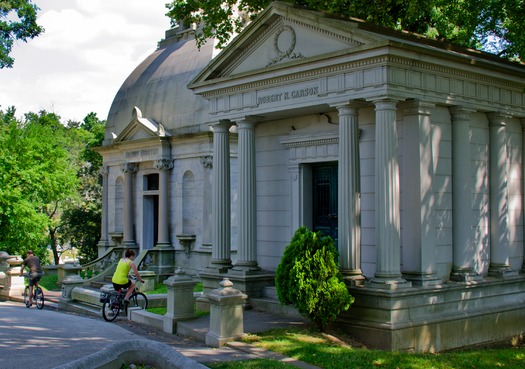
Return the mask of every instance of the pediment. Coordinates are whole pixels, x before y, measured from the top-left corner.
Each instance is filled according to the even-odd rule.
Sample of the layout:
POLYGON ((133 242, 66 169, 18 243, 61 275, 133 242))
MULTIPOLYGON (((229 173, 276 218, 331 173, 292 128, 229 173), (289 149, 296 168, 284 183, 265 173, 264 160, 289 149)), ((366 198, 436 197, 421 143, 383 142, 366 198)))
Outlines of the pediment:
POLYGON ((156 122, 152 119, 149 119, 142 116, 142 113, 138 107, 134 107, 132 113, 132 118, 130 122, 126 127, 114 140, 115 143, 129 141, 133 141, 157 137, 172 136, 169 132, 165 130, 162 124, 156 122))
POLYGON ((286 3, 277 2, 272 4, 264 11, 238 36, 195 78, 190 87, 218 78, 239 76, 262 71, 270 67, 287 65, 292 62, 310 61, 320 57, 327 58, 336 53, 348 53, 358 49, 369 47, 386 41, 378 36, 362 30, 357 27, 359 21, 336 17, 326 13, 298 8, 286 3))

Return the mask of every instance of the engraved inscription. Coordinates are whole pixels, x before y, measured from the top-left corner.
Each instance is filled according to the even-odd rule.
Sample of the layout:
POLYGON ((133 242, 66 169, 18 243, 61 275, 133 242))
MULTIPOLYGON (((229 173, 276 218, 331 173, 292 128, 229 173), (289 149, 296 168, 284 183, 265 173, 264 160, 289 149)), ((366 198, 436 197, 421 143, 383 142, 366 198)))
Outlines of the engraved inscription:
POLYGON ((285 100, 289 100, 307 97, 312 96, 317 96, 319 93, 319 86, 314 87, 306 88, 287 91, 281 92, 283 93, 274 94, 258 97, 257 103, 260 105, 271 103, 280 102, 285 100))
POLYGON ((130 161, 140 161, 148 159, 150 159, 159 155, 159 148, 148 148, 150 149, 145 149, 134 151, 126 152, 125 155, 126 159, 130 161))

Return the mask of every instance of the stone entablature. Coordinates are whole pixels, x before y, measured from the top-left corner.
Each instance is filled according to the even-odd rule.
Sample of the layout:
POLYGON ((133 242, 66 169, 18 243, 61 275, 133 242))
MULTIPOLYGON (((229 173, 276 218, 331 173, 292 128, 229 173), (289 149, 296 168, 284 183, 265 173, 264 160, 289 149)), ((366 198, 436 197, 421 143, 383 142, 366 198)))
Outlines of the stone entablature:
POLYGON ((319 69, 315 64, 301 67, 302 71, 284 76, 245 83, 241 80, 239 85, 207 92, 202 95, 209 100, 211 115, 219 119, 244 111, 258 115, 283 109, 295 108, 323 104, 333 104, 335 99, 339 102, 342 93, 349 99, 362 99, 369 100, 386 94, 385 86, 388 85, 388 94, 401 100, 421 98, 445 105, 468 105, 472 108, 484 111, 504 111, 510 114, 522 115, 525 98, 523 91, 524 77, 520 83, 509 80, 519 81, 510 69, 508 75, 491 76, 483 75, 470 66, 468 71, 460 64, 440 65, 394 56, 369 57, 368 55, 361 55, 362 60, 354 62, 337 64, 319 69), (313 82, 311 77, 317 77, 313 82))

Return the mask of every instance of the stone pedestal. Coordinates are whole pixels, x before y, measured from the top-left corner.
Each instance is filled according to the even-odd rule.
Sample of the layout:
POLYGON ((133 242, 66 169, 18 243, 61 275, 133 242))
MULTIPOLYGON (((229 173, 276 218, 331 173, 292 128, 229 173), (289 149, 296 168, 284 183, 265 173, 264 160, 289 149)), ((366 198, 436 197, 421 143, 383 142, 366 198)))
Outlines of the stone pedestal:
POLYGON ((57 270, 57 275, 58 283, 62 283, 64 279, 65 280, 68 279, 73 276, 79 276, 79 279, 80 278, 79 274, 82 269, 82 267, 78 265, 76 265, 72 263, 66 263, 64 264, 59 264, 57 270))
POLYGON ((85 281, 77 274, 71 274, 61 282, 62 286, 62 294, 58 301, 58 305, 59 309, 67 310, 67 304, 72 301, 72 292, 75 287, 81 287, 85 281))
POLYGON ((20 276, 20 266, 23 261, 19 256, 9 255, 5 252, 0 252, 0 296, 10 299, 14 296, 22 296, 25 287, 24 278, 20 276))
POLYGON ((164 332, 172 334, 176 333, 176 326, 178 321, 187 320, 195 318, 194 309, 194 304, 195 300, 193 295, 193 291, 197 282, 193 280, 190 276, 184 274, 184 273, 181 269, 177 269, 174 276, 167 279, 164 283, 167 287, 167 312, 164 317, 163 328, 164 332))
POLYGON ((225 277, 220 284, 221 287, 210 292, 206 295, 210 301, 210 326, 209 331, 206 335, 205 340, 206 345, 213 347, 221 347, 227 342, 236 339, 245 335, 243 323, 243 307, 244 301, 248 297, 240 291, 233 288, 233 283, 225 277))

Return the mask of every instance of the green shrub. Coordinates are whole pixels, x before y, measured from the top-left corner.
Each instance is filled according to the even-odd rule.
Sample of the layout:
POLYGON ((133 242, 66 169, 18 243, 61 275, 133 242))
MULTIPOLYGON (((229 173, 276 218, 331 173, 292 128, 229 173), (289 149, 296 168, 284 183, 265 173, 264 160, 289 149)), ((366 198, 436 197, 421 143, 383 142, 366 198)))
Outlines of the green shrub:
POLYGON ((324 237, 320 232, 312 232, 303 226, 296 231, 290 243, 286 248, 276 271, 276 276, 275 280, 278 297, 281 303, 293 305, 301 314, 314 322, 318 327, 322 331, 337 318, 341 312, 348 309, 355 299, 350 295, 338 267, 337 260, 338 254, 332 238, 328 236, 324 237))

